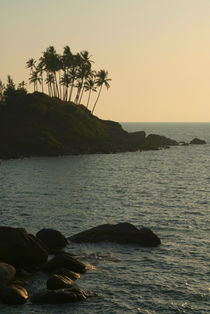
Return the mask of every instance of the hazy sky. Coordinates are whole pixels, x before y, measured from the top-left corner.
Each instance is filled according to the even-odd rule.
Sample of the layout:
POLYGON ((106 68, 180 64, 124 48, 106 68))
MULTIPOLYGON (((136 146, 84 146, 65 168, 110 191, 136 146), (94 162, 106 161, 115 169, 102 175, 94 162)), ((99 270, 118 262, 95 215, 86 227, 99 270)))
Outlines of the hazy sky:
POLYGON ((95 114, 102 118, 120 121, 169 121, 173 122, 210 121, 210 0, 0 0, 0 36, 1 40, 0 59, 0 80, 6 81, 7 73, 11 75, 16 83, 28 79, 28 71, 25 67, 26 61, 32 57, 38 59, 46 48, 51 45, 55 46, 57 52, 62 53, 63 47, 69 45, 74 53, 87 49, 93 57, 96 69, 107 69, 112 80, 111 87, 107 92, 105 87, 95 110, 95 114))

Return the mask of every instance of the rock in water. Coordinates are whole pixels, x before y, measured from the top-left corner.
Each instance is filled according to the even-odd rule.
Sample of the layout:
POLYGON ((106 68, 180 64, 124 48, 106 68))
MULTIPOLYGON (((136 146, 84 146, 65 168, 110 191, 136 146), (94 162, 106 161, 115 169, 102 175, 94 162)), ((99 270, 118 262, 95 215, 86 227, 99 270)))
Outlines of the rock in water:
POLYGON ((67 289, 51 290, 45 291, 41 291, 32 296, 31 301, 34 304, 51 304, 68 303, 86 300, 87 296, 83 290, 77 287, 72 286, 71 288, 67 289))
POLYGON ((5 263, 1 263, 0 261, 0 290, 4 287, 8 285, 12 280, 14 277, 16 273, 16 272, 15 268, 11 265, 5 263))
POLYGON ((84 273, 86 270, 86 265, 83 263, 73 258, 69 255, 67 253, 63 253, 58 255, 51 260, 44 266, 43 270, 49 273, 52 273, 55 269, 60 268, 66 268, 71 271, 78 273, 84 273))
POLYGON ((136 227, 129 223, 120 223, 115 225, 109 224, 100 225, 98 226, 79 233, 68 238, 73 242, 112 242, 124 244, 137 244, 143 246, 151 246, 151 247, 159 245, 161 242, 158 236, 155 234, 148 228, 137 229, 136 227))
POLYGON ((170 146, 177 146, 178 144, 178 142, 172 139, 168 138, 164 136, 154 134, 150 134, 146 137, 146 141, 149 146, 149 147, 153 147, 170 146))
POLYGON ((197 139, 199 138, 195 138, 189 143, 192 144, 206 144, 206 141, 205 140, 197 139))
POLYGON ((69 278, 74 281, 80 278, 80 274, 78 273, 76 273, 65 268, 59 268, 55 269, 52 273, 53 274, 59 275, 63 276, 63 275, 68 277, 69 278))
POLYGON ((64 248, 68 243, 68 242, 65 236, 60 232, 56 230, 52 229, 41 229, 36 235, 36 237, 40 239, 49 249, 58 250, 64 248))
POLYGON ((28 293, 24 287, 16 285, 11 285, 2 290, 0 296, 3 302, 9 304, 15 304, 13 305, 23 304, 27 301, 28 297, 28 293))
POLYGON ((15 268, 34 267, 38 268, 46 262, 48 257, 48 254, 44 246, 39 239, 37 239, 33 236, 28 234, 26 230, 22 228, 18 228, 6 227, 2 226, 4 227, 0 227, 0 261, 13 265, 15 268))
POLYGON ((70 278, 64 275, 60 275, 54 274, 47 280, 47 288, 48 290, 52 290, 63 289, 71 287, 74 283, 70 278))

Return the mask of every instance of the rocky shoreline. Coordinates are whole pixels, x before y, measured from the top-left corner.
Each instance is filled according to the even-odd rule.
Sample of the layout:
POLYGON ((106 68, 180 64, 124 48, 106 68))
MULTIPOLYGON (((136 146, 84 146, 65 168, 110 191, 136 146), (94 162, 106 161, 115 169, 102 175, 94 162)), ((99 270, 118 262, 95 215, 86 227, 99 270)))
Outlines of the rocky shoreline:
MULTIPOLYGON (((85 154, 108 153, 113 153, 163 149, 183 144, 164 136, 153 134, 146 135, 144 131, 130 133, 124 130, 120 124, 114 121, 103 120, 95 116, 83 105, 76 105, 70 102, 64 102, 56 98, 52 98, 42 93, 35 92, 27 95, 20 99, 15 99, 10 103, 0 106, 0 159, 20 158, 38 156, 49 156, 72 155, 85 154)), ((195 141, 191 144, 204 144, 199 140, 195 141)))
POLYGON ((51 304, 68 303, 80 301, 84 301, 88 298, 97 296, 97 293, 89 293, 80 288, 75 282, 88 271, 87 266, 76 258, 73 254, 65 252, 64 248, 72 242, 99 242, 101 241, 144 246, 152 247, 161 244, 161 240, 150 229, 146 228, 139 229, 128 223, 121 223, 114 225, 109 224, 105 225, 101 225, 75 235, 67 239, 61 232, 53 229, 42 229, 35 236, 28 233, 24 228, 0 227, 0 302, 12 305, 20 305, 30 301, 33 304, 51 304), (46 288, 35 292, 30 295, 30 282, 32 278, 41 272, 47 273, 46 288))
POLYGON ((61 147, 59 149, 46 151, 44 152, 39 149, 36 150, 36 152, 25 152, 21 151, 9 152, 0 152, 0 159, 5 160, 10 159, 14 159, 34 157, 51 157, 71 155, 96 154, 109 154, 127 152, 168 149, 172 146, 178 146, 201 145, 206 144, 206 141, 201 139, 195 138, 188 143, 183 141, 178 142, 175 140, 160 135, 154 134, 149 134, 147 137, 144 131, 140 131, 131 133, 122 130, 124 134, 119 136, 113 136, 108 139, 110 140, 81 140, 70 145, 61 147))

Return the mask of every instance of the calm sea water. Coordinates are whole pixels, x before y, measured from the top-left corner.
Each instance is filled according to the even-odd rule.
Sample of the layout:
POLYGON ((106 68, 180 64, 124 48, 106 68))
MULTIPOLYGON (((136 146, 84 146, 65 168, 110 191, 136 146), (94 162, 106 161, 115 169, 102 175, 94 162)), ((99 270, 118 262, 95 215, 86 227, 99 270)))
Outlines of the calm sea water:
MULTIPOLYGON (((148 133, 157 133, 178 140, 190 141, 194 136, 207 140, 207 145, 173 147, 168 150, 113 154, 102 154, 45 158, 34 158, 3 161, 0 165, 0 214, 1 224, 16 227, 25 227, 30 233, 35 233, 42 228, 51 227, 61 231, 67 236, 94 226, 104 223, 130 222, 139 227, 145 226, 150 228, 162 239, 162 244, 156 248, 142 248, 130 245, 104 244, 70 244, 66 250, 78 254, 81 260, 89 264, 91 269, 77 282, 85 290, 98 293, 99 297, 77 304, 36 306, 29 303, 22 306, 12 308, 6 305, 0 304, 0 313, 8 314, 13 313, 29 314, 36 313, 174 313, 210 313, 210 248, 209 244, 210 224, 210 123, 185 124, 181 123, 122 123, 123 127, 129 131, 144 130, 148 133)), ((44 286, 46 278, 43 274, 32 279, 29 289, 30 294, 44 286)))

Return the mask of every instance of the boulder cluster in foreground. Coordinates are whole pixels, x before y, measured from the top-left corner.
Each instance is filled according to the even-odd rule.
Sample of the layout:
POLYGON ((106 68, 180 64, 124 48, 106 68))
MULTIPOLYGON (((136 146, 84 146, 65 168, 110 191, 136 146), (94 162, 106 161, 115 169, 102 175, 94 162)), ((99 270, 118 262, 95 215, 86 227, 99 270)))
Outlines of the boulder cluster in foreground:
MULTIPOLYGON (((62 250, 68 243, 68 239, 58 231, 51 229, 43 229, 34 236, 28 233, 25 229, 2 226, 0 229, 0 300, 5 303, 14 305, 23 304, 29 301, 34 304, 50 304, 67 303, 85 300, 92 295, 82 290, 75 282, 83 274, 87 271, 86 265, 73 257, 75 256, 62 250), (46 289, 38 291, 29 296, 27 289, 28 285, 32 276, 38 271, 42 271, 48 274, 48 278, 46 282, 46 289), (48 258, 49 254, 55 255, 52 259, 48 258)), ((144 246, 156 246, 161 243, 160 239, 148 228, 137 229, 132 225, 128 223, 122 223, 114 225, 108 224, 99 226, 77 234, 69 238, 71 241, 80 242, 92 242, 109 241, 123 244, 127 243, 144 246)))

